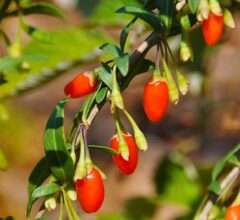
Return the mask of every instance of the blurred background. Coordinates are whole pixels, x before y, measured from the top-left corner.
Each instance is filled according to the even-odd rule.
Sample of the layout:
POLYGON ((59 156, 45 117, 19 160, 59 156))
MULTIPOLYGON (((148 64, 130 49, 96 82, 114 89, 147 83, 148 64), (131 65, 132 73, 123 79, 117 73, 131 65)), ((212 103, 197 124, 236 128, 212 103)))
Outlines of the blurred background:
MULTIPOLYGON (((190 220, 193 213, 203 197, 210 180, 211 169, 216 162, 227 152, 239 142, 240 134, 240 107, 239 103, 240 85, 239 63, 240 57, 240 15, 237 11, 233 13, 237 28, 231 30, 226 27, 220 44, 210 48, 205 45, 200 27, 191 31, 190 36, 194 52, 194 61, 180 66, 190 80, 189 93, 181 98, 177 106, 169 105, 166 115, 160 122, 152 124, 148 121, 142 107, 143 86, 151 77, 150 73, 143 74, 132 81, 129 87, 123 94, 126 107, 144 132, 149 142, 149 150, 144 153, 139 153, 139 162, 136 172, 130 176, 124 176, 117 169, 113 162, 111 155, 92 149, 93 160, 106 173, 107 177, 105 184, 106 193, 103 205, 99 212, 95 214, 84 214, 79 206, 79 211, 84 219, 115 220, 142 220, 151 219, 166 220, 175 219, 190 220)), ((24 55, 34 57, 25 63, 12 63, 8 74, 2 79, 0 74, 0 81, 8 81, 0 86, 0 148, 4 153, 8 163, 7 171, 0 171, 0 217, 11 215, 20 220, 25 218, 25 212, 27 201, 27 180, 31 171, 39 159, 44 155, 43 140, 43 133, 48 118, 56 103, 64 96, 63 89, 64 85, 81 71, 94 69, 100 65, 100 59, 106 59, 97 47, 106 42, 117 42, 121 29, 129 20, 130 16, 113 14, 115 10, 125 5, 141 5, 142 1, 134 0, 121 0, 117 1, 107 0, 55 0, 50 2, 55 4, 63 10, 67 17, 65 21, 47 15, 31 15, 25 17, 26 24, 39 28, 37 34, 30 36, 22 33, 24 45, 21 51, 24 55)), ((115 131, 109 104, 107 103, 98 115, 88 132, 88 139, 90 144, 108 145, 111 137, 115 131)), ((129 38, 129 47, 133 49, 148 35, 150 28, 139 21, 135 27, 129 38)), ((65 128, 67 133, 74 117, 82 103, 82 99, 69 101, 65 113, 65 128)), ((16 18, 7 19, 1 24, 12 41, 16 40, 18 22, 16 18)), ((169 39, 170 46, 178 57, 180 37, 178 36, 169 39)), ((155 47, 146 55, 151 59, 155 60, 155 47)), ((2 43, 0 46, 1 56, 5 56, 7 51, 2 43)), ((55 215, 51 213, 51 219, 58 219, 55 215)), ((130 131, 130 126, 126 123, 130 131)))

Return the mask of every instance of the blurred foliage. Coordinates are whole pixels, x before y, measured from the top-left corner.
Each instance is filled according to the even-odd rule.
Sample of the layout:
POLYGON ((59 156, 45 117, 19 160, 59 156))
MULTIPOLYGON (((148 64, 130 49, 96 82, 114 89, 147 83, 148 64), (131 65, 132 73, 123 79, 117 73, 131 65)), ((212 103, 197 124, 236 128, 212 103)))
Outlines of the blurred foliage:
POLYGON ((2 150, 0 147, 0 171, 3 171, 7 169, 8 165, 8 163, 3 151, 2 150))
POLYGON ((115 1, 109 0, 105 0, 100 2, 99 3, 94 9, 91 15, 90 16, 90 22, 92 23, 96 23, 102 25, 122 25, 127 23, 132 16, 120 16, 116 13, 115 13, 117 9, 122 7, 126 5, 138 6, 142 5, 136 0, 121 0, 115 1))
POLYGON ((0 60, 0 70, 5 73, 5 80, 8 82, 0 86, 0 98, 7 96, 16 94, 20 92, 28 90, 44 83, 47 81, 56 77, 70 68, 74 66, 83 64, 95 60, 99 54, 96 50, 97 47, 104 42, 112 40, 102 33, 89 30, 83 30, 76 28, 64 28, 62 29, 49 32, 47 36, 51 38, 52 42, 48 44, 34 39, 25 46, 20 57, 6 57, 0 60), (22 66, 23 62, 27 63, 27 69, 22 66))
POLYGON ((36 118, 34 119, 33 115, 26 111, 18 107, 16 112, 16 106, 15 108, 9 105, 3 105, 7 110, 7 117, 4 118, 4 120, 0 120, 0 127, 3 128, 0 133, 1 147, 4 153, 6 153, 7 159, 11 164, 22 164, 27 163, 32 160, 26 153, 24 149, 28 149, 28 153, 31 153, 34 148, 31 144, 36 140, 35 136, 39 134, 36 134, 37 123, 33 123, 34 121, 37 122, 36 118))
POLYGON ((153 216, 154 213, 156 209, 156 204, 151 198, 143 197, 134 197, 136 198, 129 199, 126 204, 125 209, 126 210, 125 212, 128 217, 133 220, 141 220, 148 219, 153 216))
POLYGON ((156 175, 155 177, 157 193, 159 194, 160 201, 164 201, 168 202, 175 203, 189 207, 196 203, 201 193, 201 185, 199 184, 197 171, 193 164, 185 157, 179 153, 174 152, 162 159, 161 163, 156 171, 156 175))

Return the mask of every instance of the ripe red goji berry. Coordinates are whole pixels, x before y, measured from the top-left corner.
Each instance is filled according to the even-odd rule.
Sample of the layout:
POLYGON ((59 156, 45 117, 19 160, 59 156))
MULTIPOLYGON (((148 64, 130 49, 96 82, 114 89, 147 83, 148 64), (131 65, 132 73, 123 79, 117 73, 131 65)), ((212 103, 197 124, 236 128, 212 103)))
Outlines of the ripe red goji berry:
POLYGON ((211 46, 212 45, 216 44, 220 38, 222 34, 223 28, 223 24, 224 24, 223 20, 223 16, 220 16, 216 15, 211 12, 209 15, 208 19, 204 19, 202 23, 202 27, 204 38, 207 44, 211 46))
POLYGON ((91 170, 84 179, 80 179, 76 180, 75 185, 77 193, 78 198, 80 202, 82 208, 88 213, 95 212, 100 208, 103 202, 104 198, 104 187, 103 182, 101 176, 98 171, 94 168, 91 170))
POLYGON ((159 121, 163 116, 166 111, 169 99, 169 97, 168 86, 166 82, 162 80, 159 80, 155 81, 147 82, 144 88, 143 103, 144 110, 150 121, 155 122, 159 121))
POLYGON ((224 220, 240 220, 240 204, 238 205, 232 205, 228 207, 226 212, 224 220))
POLYGON ((94 73, 90 71, 86 71, 82 73, 81 73, 77 76, 64 87, 64 91, 65 95, 69 95, 72 98, 78 98, 87 95, 95 90, 96 87, 98 83, 98 81, 94 73))
MULTIPOLYGON (((124 159, 121 155, 113 155, 113 159, 116 164, 121 172, 124 174, 128 175, 133 173, 137 166, 138 160, 138 152, 136 143, 134 139, 131 134, 128 133, 126 134, 123 133, 122 135, 128 146, 129 152, 129 157, 128 161, 124 159)), ((111 140, 111 146, 114 150, 118 151, 119 147, 119 141, 118 136, 117 134, 113 136, 111 140)))

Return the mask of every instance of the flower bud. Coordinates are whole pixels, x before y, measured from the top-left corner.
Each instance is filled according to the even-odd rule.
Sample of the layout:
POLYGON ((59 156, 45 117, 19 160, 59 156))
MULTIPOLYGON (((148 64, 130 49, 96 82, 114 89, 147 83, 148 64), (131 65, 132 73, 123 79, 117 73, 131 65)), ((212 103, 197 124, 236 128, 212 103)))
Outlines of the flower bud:
POLYGON ((227 9, 224 9, 223 15, 224 17, 224 24, 231 28, 235 28, 235 22, 231 12, 227 9))
POLYGON ((185 95, 186 94, 188 90, 188 86, 189 82, 188 80, 184 75, 179 69, 176 69, 177 78, 179 89, 182 95, 185 95))
POLYGON ((176 105, 178 103, 179 99, 179 92, 175 82, 168 66, 164 58, 162 60, 163 64, 164 72, 167 82, 169 90, 169 97, 171 102, 176 105))
POLYGON ((54 210, 56 207, 56 200, 54 196, 51 196, 47 198, 46 199, 44 203, 45 208, 49 211, 54 210))
POLYGON ((222 10, 220 5, 218 1, 219 0, 210 0, 209 6, 210 4, 210 9, 212 12, 214 14, 218 16, 221 16, 222 14, 222 10))
POLYGON ((71 188, 68 189, 67 192, 68 197, 73 201, 76 201, 77 197, 77 195, 76 190, 71 187, 71 188))

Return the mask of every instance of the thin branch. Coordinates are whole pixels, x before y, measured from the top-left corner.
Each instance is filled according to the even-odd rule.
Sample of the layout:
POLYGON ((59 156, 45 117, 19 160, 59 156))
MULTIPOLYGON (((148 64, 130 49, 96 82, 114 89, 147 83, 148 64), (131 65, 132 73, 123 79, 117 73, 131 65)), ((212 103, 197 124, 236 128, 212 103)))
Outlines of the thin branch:
MULTIPOLYGON (((122 91, 128 87, 129 82, 133 79, 135 75, 133 70, 138 62, 142 57, 144 55, 148 52, 150 48, 151 48, 156 44, 158 35, 154 30, 145 40, 144 40, 132 54, 130 57, 129 72, 127 76, 123 78, 122 79, 120 83, 119 81, 121 91, 122 91)), ((90 125, 100 110, 104 105, 108 99, 110 95, 110 93, 108 93, 107 98, 100 103, 95 103, 92 107, 88 117, 87 120, 88 125, 90 125)), ((76 146, 78 146, 79 142, 79 135, 77 135, 79 129, 80 123, 73 133, 75 133, 70 137, 74 137, 69 141, 72 143, 76 146)))
MULTIPOLYGON (((196 220, 207 220, 207 217, 214 204, 215 204, 218 198, 218 194, 217 196, 214 192, 210 192, 208 196, 208 198, 199 214, 193 219, 196 220)), ((240 173, 240 167, 234 167, 224 179, 220 181, 220 195, 224 192, 229 185, 230 184, 234 181, 236 180, 240 173)))

